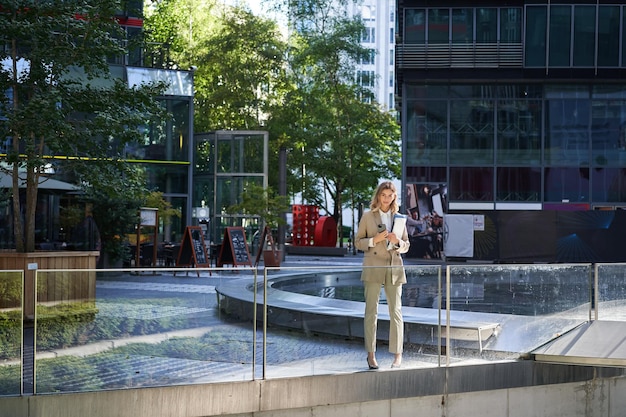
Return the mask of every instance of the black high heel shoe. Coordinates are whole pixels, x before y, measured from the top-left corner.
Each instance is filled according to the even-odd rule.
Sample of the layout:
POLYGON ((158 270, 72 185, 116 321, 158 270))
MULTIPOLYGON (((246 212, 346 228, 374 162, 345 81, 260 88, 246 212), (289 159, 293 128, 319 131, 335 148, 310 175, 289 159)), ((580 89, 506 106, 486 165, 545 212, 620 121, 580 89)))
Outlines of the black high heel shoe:
POLYGON ((379 369, 379 366, 378 365, 374 365, 370 363, 369 358, 366 358, 367 363, 370 370, 375 370, 379 369))

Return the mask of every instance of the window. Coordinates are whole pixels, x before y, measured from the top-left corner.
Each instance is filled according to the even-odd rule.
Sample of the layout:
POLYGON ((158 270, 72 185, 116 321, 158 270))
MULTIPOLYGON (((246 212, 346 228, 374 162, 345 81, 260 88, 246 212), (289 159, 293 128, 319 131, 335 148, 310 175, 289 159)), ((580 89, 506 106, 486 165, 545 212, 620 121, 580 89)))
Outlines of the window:
POLYGON ((494 43, 498 41, 497 36, 498 32, 497 9, 493 8, 476 8, 476 41, 480 43, 494 43))
POLYGON ((596 6, 575 6, 574 13, 574 40, 573 63, 574 67, 590 67, 594 66, 595 46, 596 10, 596 6))
POLYGON ((456 163, 476 166, 486 164, 494 164, 494 139, 495 135, 494 114, 494 108, 495 100, 488 95, 484 95, 480 100, 456 100, 451 102, 450 113, 450 159, 456 163))
MULTIPOLYGON (((407 119, 405 129, 406 152, 404 156, 408 166, 428 166, 445 164, 447 159, 447 131, 448 105, 446 100, 420 100, 407 101, 407 119)), ((430 89, 422 92, 429 95, 430 89)), ((434 94, 438 90, 441 94, 441 89, 435 89, 434 94)))
POLYGON ((590 128, 591 102, 588 89, 583 86, 564 86, 550 86, 546 88, 546 113, 545 124, 546 128, 544 149, 546 165, 555 166, 580 166, 589 165, 590 159, 590 154, 589 150, 590 142, 589 136, 590 128))
POLYGON ((363 35, 361 41, 363 43, 375 43, 375 28, 371 27, 366 27, 364 30, 363 35))
POLYGON ((393 87, 394 83, 394 71, 390 71, 389 74, 389 87, 393 87))
POLYGON ((626 169, 622 168, 604 168, 592 170, 592 176, 591 180, 593 181, 592 194, 592 200, 598 202, 626 202, 626 169))
POLYGON ((553 67, 563 67, 570 66, 570 54, 571 46, 570 41, 572 10, 571 6, 552 6, 550 9, 550 27, 549 31, 550 35, 549 50, 549 65, 553 67))
POLYGON ((505 43, 521 43, 521 33, 522 11, 520 8, 502 8, 500 11, 500 42, 505 43))
POLYGON ((424 44, 425 40, 425 15, 426 13, 425 9, 405 9, 405 28, 404 41, 405 43, 424 44))
POLYGON ((361 57, 359 63, 363 65, 371 65, 375 64, 375 60, 376 52, 374 49, 368 49, 365 54, 361 57))
POLYGON ((540 168, 521 167, 501 167, 497 168, 496 191, 496 200, 501 201, 539 201, 541 185, 541 172, 540 168))
POLYGON ((620 11, 618 6, 599 6, 599 16, 598 21, 603 23, 598 26, 598 66, 611 67, 619 66, 619 50, 620 28, 620 11))
POLYGON ((464 8, 462 9, 452 9, 452 39, 453 43, 471 43, 473 40, 473 33, 474 9, 470 8, 464 8))
POLYGON ((450 200, 469 201, 492 201, 494 197, 493 194, 493 167, 452 167, 450 171, 449 192, 450 200))
POLYGON ((390 28, 390 43, 393 44, 395 43, 395 41, 394 28, 390 28))
POLYGON ((395 57, 394 53, 394 49, 390 49, 389 52, 389 64, 390 66, 394 66, 394 61, 395 57))
POLYGON ((376 13, 376 6, 374 5, 366 5, 362 7, 362 13, 361 11, 362 19, 364 22, 371 21, 375 21, 376 13))
POLYGON ((375 80, 376 76, 374 71, 363 70, 363 71, 359 70, 358 72, 357 70, 357 78, 356 82, 360 85, 366 87, 374 87, 375 85, 375 80))
POLYGON ((589 184, 589 169, 582 167, 566 167, 562 168, 546 168, 544 176, 544 201, 549 202, 586 202, 590 201, 589 184))
POLYGON ((528 6, 526 10, 525 58, 525 66, 530 67, 542 67, 546 65, 546 46, 547 24, 547 10, 545 6, 528 6))
MULTIPOLYGON (((622 55, 622 66, 626 66, 626 30, 622 30, 622 34, 621 38, 622 42, 622 49, 621 47, 622 55)), ((622 28, 626 28, 626 9, 622 14, 622 28)))
POLYGON ((449 9, 428 9, 428 43, 449 43, 449 9))

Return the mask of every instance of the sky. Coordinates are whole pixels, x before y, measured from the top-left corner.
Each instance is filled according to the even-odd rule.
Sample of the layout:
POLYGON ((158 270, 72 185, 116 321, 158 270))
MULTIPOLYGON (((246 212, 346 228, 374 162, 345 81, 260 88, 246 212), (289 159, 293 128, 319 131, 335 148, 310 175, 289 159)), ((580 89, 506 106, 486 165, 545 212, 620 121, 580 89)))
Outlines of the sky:
POLYGON ((247 6, 251 10, 253 14, 270 18, 276 21, 279 25, 284 35, 286 36, 287 29, 286 20, 284 16, 270 10, 270 5, 273 3, 269 0, 222 0, 224 4, 231 5, 247 6))

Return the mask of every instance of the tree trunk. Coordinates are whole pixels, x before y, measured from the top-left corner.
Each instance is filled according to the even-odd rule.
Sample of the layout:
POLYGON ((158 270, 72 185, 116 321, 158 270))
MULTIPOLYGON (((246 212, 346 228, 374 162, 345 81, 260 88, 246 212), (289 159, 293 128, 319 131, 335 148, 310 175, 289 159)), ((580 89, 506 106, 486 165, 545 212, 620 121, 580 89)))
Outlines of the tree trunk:
POLYGON ((39 177, 39 170, 31 167, 27 167, 26 190, 25 225, 24 243, 26 252, 33 252, 35 249, 35 224, 37 204, 38 187, 39 177))
POLYGON ((342 190, 338 186, 337 191, 336 201, 336 205, 339 209, 337 219, 338 235, 339 247, 343 247, 343 220, 342 197, 341 199, 342 194, 342 190))
POLYGON ((24 233, 21 212, 19 184, 19 174, 18 170, 19 168, 18 164, 13 164, 12 173, 12 196, 13 218, 14 237, 15 239, 16 251, 21 253, 25 252, 24 233))

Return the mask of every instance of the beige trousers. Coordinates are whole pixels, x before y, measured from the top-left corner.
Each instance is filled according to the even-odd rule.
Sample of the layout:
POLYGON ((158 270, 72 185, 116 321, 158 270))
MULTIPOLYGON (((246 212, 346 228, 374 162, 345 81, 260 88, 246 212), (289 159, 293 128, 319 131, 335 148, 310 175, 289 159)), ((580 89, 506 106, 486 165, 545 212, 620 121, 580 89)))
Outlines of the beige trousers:
MULTIPOLYGON (((394 354, 403 352, 403 321, 401 307, 402 284, 396 285, 391 285, 391 274, 387 272, 384 287, 388 305, 390 321, 389 327, 390 331, 389 336, 389 351, 394 354)), ((383 285, 379 283, 364 281, 365 302, 364 333, 365 348, 367 352, 376 352, 376 340, 378 313, 378 307, 381 288, 383 285)))

